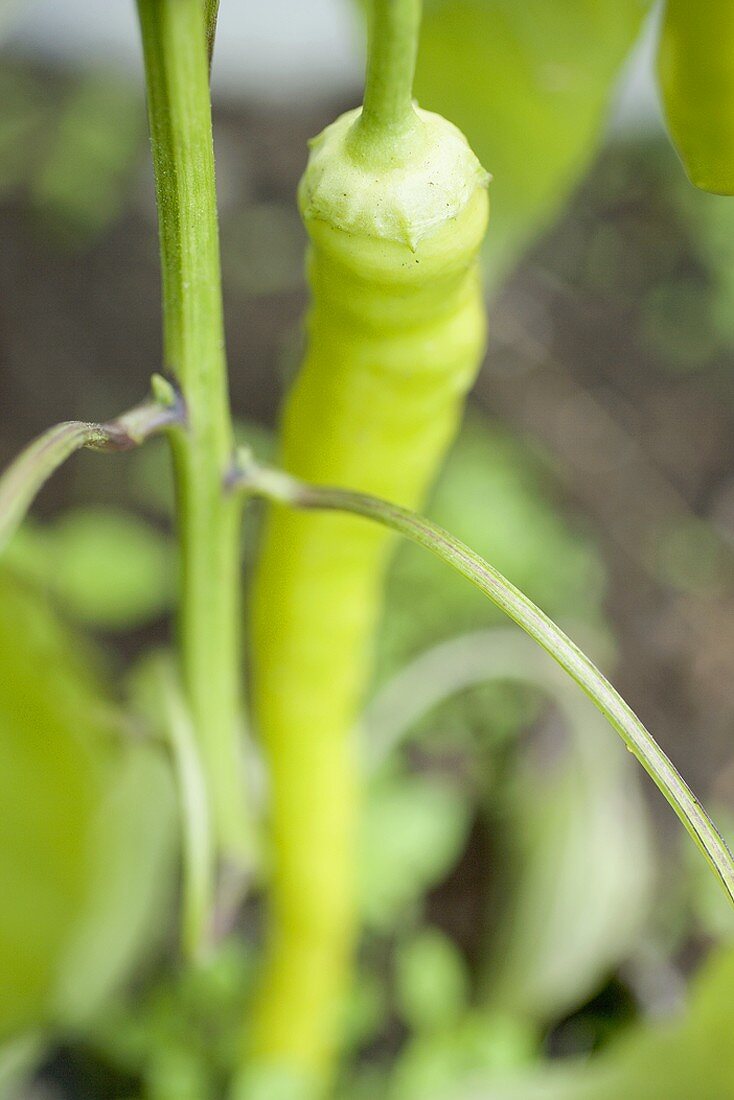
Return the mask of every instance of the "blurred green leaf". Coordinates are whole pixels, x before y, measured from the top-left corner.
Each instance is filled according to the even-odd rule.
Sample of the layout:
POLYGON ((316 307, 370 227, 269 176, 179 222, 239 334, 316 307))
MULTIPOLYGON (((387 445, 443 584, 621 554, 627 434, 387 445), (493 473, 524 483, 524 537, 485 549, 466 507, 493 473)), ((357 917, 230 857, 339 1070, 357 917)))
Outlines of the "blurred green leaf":
POLYGON ((145 1082, 145 1097, 151 1100, 182 1100, 185 1096, 197 1100, 218 1100, 224 1094, 226 1081, 240 1053, 243 1020, 254 982, 256 963, 251 947, 240 938, 231 937, 219 944, 208 958, 195 967, 163 972, 149 987, 111 1005, 94 1020, 89 1041, 95 1050, 126 1074, 141 1077, 145 1082))
POLYGON ((619 69, 636 37, 649 4, 648 0, 509 0, 428 0, 424 17, 415 93, 422 106, 442 114, 463 130, 483 164, 495 176, 490 189, 492 212, 486 255, 491 281, 495 281, 514 263, 535 234, 553 219, 594 156, 619 69))
MULTIPOLYGON (((470 415, 441 475, 429 505, 429 516, 489 560, 556 620, 585 621, 599 629, 603 620, 601 606, 605 581, 601 559, 585 533, 571 528, 554 500, 552 480, 542 458, 523 442, 476 413, 470 415)), ((486 601, 478 600, 472 588, 435 558, 408 544, 400 547, 389 577, 380 647, 381 672, 396 670, 423 648, 453 635, 502 621, 502 615, 486 601)))
POLYGON ((712 595, 725 591, 727 583, 727 568, 730 552, 713 526, 692 514, 670 521, 657 534, 655 550, 659 580, 681 591, 712 595))
POLYGON ((505 842, 503 903, 489 946, 484 985, 489 1004, 498 1012, 505 1012, 543 1024, 553 1021, 586 1001, 633 948, 650 907, 653 863, 645 808, 630 755, 609 736, 605 722, 586 699, 570 696, 562 705, 571 729, 560 745, 557 735, 539 740, 525 756, 501 797, 506 815, 500 825, 505 842))
MULTIPOLYGON (((484 1074, 490 1082, 493 1075, 532 1062, 537 1053, 537 1037, 527 1024, 507 1016, 491 1016, 478 1010, 464 1016, 455 1026, 436 1033, 421 1035, 408 1044, 398 1061, 391 1077, 388 1093, 389 1100, 432 1100, 450 1096, 456 1082, 473 1073, 484 1074)), ((493 1100, 494 1093, 488 1091, 482 1094, 482 1100, 493 1100)))
POLYGON ((663 1022, 650 1022, 634 1027, 614 1046, 585 1062, 572 1061, 565 1065, 551 1065, 539 1072, 514 1078, 481 1077, 467 1078, 463 1085, 456 1079, 452 1087, 424 1093, 422 1100, 535 1100, 619 1100, 623 1097, 639 1100, 722 1100, 734 1095, 734 1052, 730 1041, 734 1024, 734 951, 728 949, 712 955, 694 983, 689 1010, 683 1017, 663 1022))
POLYGON ((470 980, 467 965, 456 945, 436 928, 422 928, 399 946, 396 959, 396 998, 401 1018, 415 1031, 434 1031, 454 1025, 466 1009, 469 1000, 470 980))
POLYGON ((387 990, 380 974, 364 965, 354 982, 346 1003, 342 1040, 343 1049, 353 1051, 365 1045, 380 1032, 389 1013, 387 990))
MULTIPOLYGON (((44 108, 40 89, 32 76, 20 69, 4 64, 0 71, 0 101, 3 110, 0 119, 0 193, 13 189, 25 181, 33 167, 38 148, 43 138, 44 108)), ((8 0, 0 0, 0 35, 3 29, 4 17, 3 5, 8 0)))
POLYGON ((712 300, 710 290, 705 285, 690 278, 683 277, 675 281, 661 281, 646 294, 641 326, 641 336, 664 361, 667 368, 680 373, 696 371, 709 364, 720 343, 720 336, 712 314, 712 300))
MULTIPOLYGON (((491 930, 484 976, 485 998, 495 1014, 509 1013, 542 1025, 572 1010, 588 998, 633 947, 648 909, 652 871, 648 824, 633 762, 620 744, 609 738, 604 719, 535 645, 513 628, 497 627, 462 635, 428 650, 400 672, 382 692, 368 718, 369 744, 384 756, 397 748, 417 719, 428 711, 436 718, 436 704, 442 700, 441 715, 475 684, 494 681, 531 686, 537 697, 553 702, 565 723, 548 719, 530 742, 507 744, 502 755, 494 744, 481 753, 483 786, 495 857, 491 869, 491 930), (487 780, 487 757, 499 779, 487 780), (388 743, 380 751, 380 736, 388 743)), ((483 721, 490 726, 494 716, 488 710, 483 721)), ((456 751, 456 734, 451 730, 450 746, 456 751)), ((480 724, 479 709, 473 719, 480 724)))
POLYGON ((133 514, 109 507, 90 506, 67 511, 54 523, 41 526, 28 523, 20 530, 8 549, 8 559, 17 571, 43 585, 63 605, 64 609, 81 622, 114 630, 134 627, 150 621, 165 612, 171 604, 176 577, 176 559, 172 540, 133 514))
POLYGON ((31 198, 36 209, 42 216, 47 229, 51 229, 68 245, 79 246, 103 231, 120 215, 136 154, 141 145, 144 124, 135 85, 107 70, 88 73, 73 89, 63 106, 56 133, 31 184, 31 198))
POLYGON ((4 568, 0 573, 0 830, 0 897, 0 1037, 15 1035, 23 1028, 71 1023, 83 1005, 96 1004, 123 975, 150 934, 147 918, 155 911, 165 889, 172 823, 172 793, 167 769, 149 757, 147 745, 124 742, 112 733, 113 709, 96 671, 91 647, 64 627, 37 593, 4 568))
MULTIPOLYGON (((731 347, 734 343, 734 312, 731 306, 734 295, 734 204, 729 197, 706 194, 691 187, 680 172, 673 177, 672 198, 689 231, 689 244, 708 275, 708 298, 700 302, 701 310, 695 334, 701 344, 707 337, 709 342, 718 337, 731 347)), ((706 358, 700 353, 692 366, 706 365, 706 358)), ((664 179, 669 182, 670 178, 666 171, 664 179)), ((687 320, 692 324, 694 319, 689 316, 687 320)), ((669 168, 666 161, 662 169, 669 168)))
POLYGON ((87 853, 94 818, 101 804, 104 778, 102 755, 95 748, 95 740, 104 735, 100 728, 103 701, 78 649, 38 600, 15 584, 7 572, 0 573, 0 834, 0 896, 4 899, 0 913, 0 1037, 46 1019, 50 993, 62 953, 86 900, 88 868, 87 853))
POLYGON ((174 883, 175 823, 176 806, 173 785, 167 761, 147 745, 130 743, 111 747, 110 778, 93 827, 87 899, 65 952, 54 999, 54 1014, 65 1023, 84 1027, 106 998, 118 988, 135 962, 152 956, 166 927, 166 909, 172 900, 174 883))
POLYGON ((32 1032, 23 1034, 0 1045, 0 1100, 20 1100, 22 1083, 28 1078, 43 1055, 44 1045, 41 1035, 32 1032))
POLYGON ((417 904, 424 893, 444 876, 458 857, 466 840, 470 824, 470 808, 466 798, 447 781, 432 777, 403 775, 382 776, 370 785, 363 813, 361 847, 358 861, 363 917, 368 927, 384 931, 393 926, 417 904))

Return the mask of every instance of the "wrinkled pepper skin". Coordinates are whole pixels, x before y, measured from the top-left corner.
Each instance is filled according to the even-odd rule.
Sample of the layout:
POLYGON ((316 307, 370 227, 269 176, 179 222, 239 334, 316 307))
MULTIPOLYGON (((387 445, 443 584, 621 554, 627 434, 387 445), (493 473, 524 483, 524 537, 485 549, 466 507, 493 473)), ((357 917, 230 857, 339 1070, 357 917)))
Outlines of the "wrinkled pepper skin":
POLYGON ((706 191, 723 195, 734 195, 734 3, 730 0, 667 0, 663 13, 658 56, 658 75, 664 112, 671 137, 692 183, 706 191))
MULTIPOLYGON (((253 1041, 257 1055, 273 1062, 289 1057, 317 1075, 332 1058, 337 1020, 356 932, 355 846, 359 803, 357 747, 353 733, 370 668, 370 653, 379 614, 384 575, 390 552, 390 536, 356 517, 297 513, 277 506, 270 509, 252 601, 253 702, 270 775, 274 874, 271 891, 273 932, 264 995, 253 1041)), ((391 215, 374 226, 364 209, 340 218, 314 207, 306 175, 299 199, 310 239, 308 278, 312 295, 305 360, 285 405, 281 426, 279 466, 302 479, 370 492, 412 508, 420 505, 457 430, 466 393, 474 381, 485 348, 485 320, 477 257, 488 217, 486 174, 479 171, 462 193, 462 206, 436 225, 417 229, 409 214, 397 232, 391 215)))

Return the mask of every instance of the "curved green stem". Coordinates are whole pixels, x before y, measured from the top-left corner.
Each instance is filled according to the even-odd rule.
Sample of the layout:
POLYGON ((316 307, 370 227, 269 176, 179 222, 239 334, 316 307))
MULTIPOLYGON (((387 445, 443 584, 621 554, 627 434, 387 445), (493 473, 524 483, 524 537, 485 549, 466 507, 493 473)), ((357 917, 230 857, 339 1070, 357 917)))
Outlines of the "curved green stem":
POLYGON ((183 425, 185 413, 182 402, 171 388, 167 400, 153 399, 140 405, 111 421, 103 423, 69 421, 54 426, 28 445, 10 465, 0 479, 0 554, 7 545, 24 519, 37 495, 50 476, 73 454, 82 449, 105 451, 125 451, 139 445, 152 435, 178 424, 183 425))
POLYGON ((151 136, 158 205, 163 285, 164 349, 167 367, 178 381, 188 406, 189 430, 173 438, 179 537, 182 565, 179 630, 185 691, 204 765, 218 851, 240 862, 248 857, 247 825, 240 748, 239 634, 240 600, 239 551, 240 509, 235 501, 224 499, 220 484, 231 455, 232 435, 224 345, 218 231, 207 54, 205 0, 138 0, 145 63, 151 136))
POLYGON ((630 752, 635 756, 661 791, 710 864, 730 898, 734 903, 734 858, 709 816, 669 759, 640 720, 594 664, 556 624, 492 566, 459 540, 430 520, 377 498, 351 491, 303 484, 280 472, 259 467, 245 459, 244 469, 233 481, 254 493, 298 508, 347 512, 375 521, 423 546, 461 573, 547 652, 582 689, 619 734, 630 752))

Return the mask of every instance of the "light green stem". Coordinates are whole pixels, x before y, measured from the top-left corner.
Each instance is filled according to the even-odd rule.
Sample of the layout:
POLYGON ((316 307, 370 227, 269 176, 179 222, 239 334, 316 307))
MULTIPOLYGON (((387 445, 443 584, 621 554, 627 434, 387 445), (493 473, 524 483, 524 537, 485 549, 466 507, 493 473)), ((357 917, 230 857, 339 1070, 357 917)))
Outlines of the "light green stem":
POLYGON ((205 0, 205 31, 209 64, 211 69, 219 10, 220 0, 205 0))
POLYGON ((138 0, 144 51, 152 147, 156 181, 163 283, 164 349, 166 364, 183 391, 188 411, 188 430, 173 437, 181 566, 180 618, 179 627, 183 681, 204 765, 219 854, 235 859, 246 858, 247 833, 240 747, 239 637, 240 599, 239 539, 240 508, 221 494, 221 481, 231 456, 232 436, 224 347, 219 250, 207 54, 205 0, 138 0))
POLYGON ((412 104, 412 97, 422 5, 420 0, 373 0, 370 9, 370 18, 367 68, 363 108, 352 134, 351 150, 356 159, 373 163, 381 154, 386 160, 399 154, 401 145, 416 127, 418 120, 412 104))

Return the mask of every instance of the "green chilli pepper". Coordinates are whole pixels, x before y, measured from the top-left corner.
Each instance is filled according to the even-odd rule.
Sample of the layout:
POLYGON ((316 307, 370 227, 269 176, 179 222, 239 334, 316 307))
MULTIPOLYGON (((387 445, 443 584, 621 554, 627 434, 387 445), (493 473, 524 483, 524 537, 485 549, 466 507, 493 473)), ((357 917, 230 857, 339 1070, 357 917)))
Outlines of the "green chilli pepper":
POLYGON ((706 191, 727 195, 734 195, 734 3, 730 0, 667 0, 663 15, 658 58, 658 72, 665 115, 671 136, 691 180, 696 186, 706 191))
MULTIPOLYGON (((419 14, 418 0, 375 0, 364 107, 344 114, 312 142, 309 162, 299 190, 299 205, 309 235, 308 276, 312 295, 305 360, 284 408, 280 441, 280 464, 307 481, 366 490, 413 508, 422 500, 456 431, 465 396, 477 373, 485 345, 485 321, 477 257, 488 217, 487 177, 462 134, 446 120, 412 105, 411 92, 419 14)), ((328 1072, 355 934, 355 835, 359 796, 353 728, 370 670, 370 652, 391 545, 390 536, 352 517, 304 515, 275 506, 269 513, 253 599, 253 693, 257 722, 270 769, 273 860, 269 962, 251 1039, 258 1060, 287 1064, 318 1078, 328 1072)))

